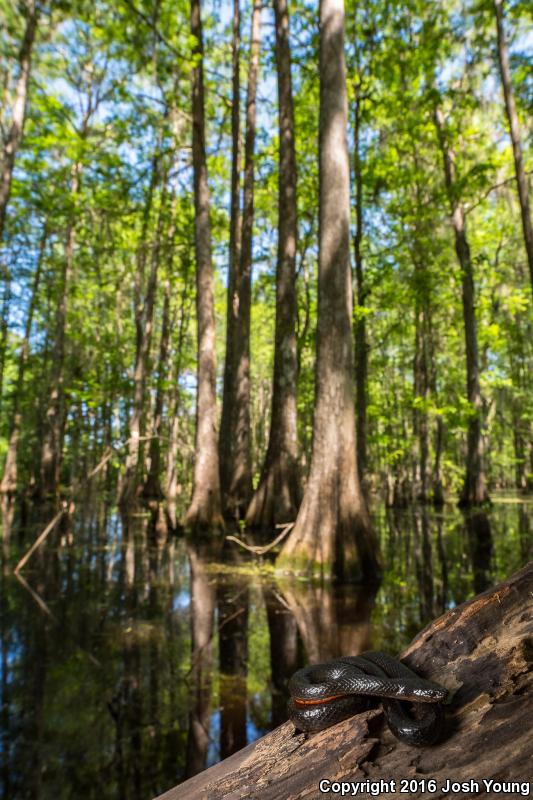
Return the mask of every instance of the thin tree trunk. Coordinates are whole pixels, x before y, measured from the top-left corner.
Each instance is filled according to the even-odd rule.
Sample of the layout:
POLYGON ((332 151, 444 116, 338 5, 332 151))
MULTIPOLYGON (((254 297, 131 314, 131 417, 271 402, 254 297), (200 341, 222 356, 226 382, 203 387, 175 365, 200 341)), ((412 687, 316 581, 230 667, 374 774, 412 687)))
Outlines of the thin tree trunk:
POLYGON ((13 398, 12 413, 8 447, 3 476, 0 485, 0 493, 11 497, 15 495, 17 488, 17 456, 18 442, 22 420, 21 403, 25 371, 29 353, 29 342, 34 312, 38 295, 43 259, 48 236, 48 230, 45 223, 42 233, 37 261, 33 282, 32 292, 26 320, 24 336, 20 349, 17 376, 13 398))
POLYGON ((475 308, 475 294, 473 268, 466 230, 466 219, 464 209, 456 194, 454 155, 446 141, 444 126, 444 116, 440 109, 435 110, 435 119, 444 166, 445 182, 451 208, 451 219, 455 236, 455 247, 461 271, 463 313, 465 332, 467 384, 467 398, 471 406, 471 414, 468 425, 467 444, 467 461, 465 479, 460 500, 462 506, 478 505, 488 500, 484 469, 482 425, 482 405, 475 308))
POLYGON ((347 100, 344 49, 344 0, 320 0, 320 112, 319 135, 320 221, 317 334, 316 389, 313 448, 310 473, 302 504, 294 528, 284 546, 278 560, 279 568, 289 567, 308 574, 352 576, 357 573, 368 578, 378 574, 378 544, 373 532, 360 484, 357 464, 354 401, 352 325, 352 290, 350 260, 350 176, 347 141, 347 100))
POLYGON ((259 484, 246 514, 246 520, 249 525, 268 530, 279 524, 295 520, 301 497, 298 469, 297 418, 296 396, 297 368, 295 265, 297 234, 296 168, 290 46, 289 41, 289 20, 286 0, 274 0, 276 27, 276 55, 278 79, 279 123, 280 154, 278 199, 278 252, 276 282, 276 311, 274 369, 272 407, 268 448, 259 484))
POLYGON ((361 100, 359 90, 355 100, 354 123, 354 162, 355 184, 355 206, 356 224, 354 238, 355 272, 356 284, 355 356, 356 411, 357 454, 359 475, 364 476, 366 468, 366 426, 368 355, 368 346, 366 336, 366 322, 364 314, 364 308, 366 296, 364 284, 363 261, 361 249, 363 233, 363 192, 360 150, 361 100))
POLYGON ((193 133, 192 145, 194 181, 197 309, 198 342, 197 395, 195 457, 192 499, 185 518, 185 524, 189 529, 222 527, 221 503, 216 423, 216 361, 215 338, 214 281, 211 252, 210 206, 205 141, 203 64, 203 43, 200 0, 191 0, 191 33, 195 40, 192 56, 196 59, 193 71, 192 102, 193 133))
POLYGON ((177 523, 177 516, 176 511, 178 488, 178 472, 177 468, 179 447, 180 409, 181 394, 179 383, 185 335, 188 326, 190 309, 192 300, 187 293, 186 284, 181 294, 180 311, 180 318, 178 330, 177 355, 174 373, 174 397, 170 419, 169 445, 167 453, 166 466, 166 489, 167 507, 170 520, 174 528, 177 523))
POLYGON ((0 409, 2 408, 3 400, 4 376, 9 328, 9 316, 12 293, 12 276, 11 271, 4 263, 0 267, 4 273, 3 284, 3 289, 2 306, 0 320, 0 409))
MULTIPOLYGON (((64 390, 65 370, 65 352, 66 330, 68 300, 72 278, 76 231, 75 210, 68 219, 65 243, 63 263, 56 315, 56 330, 52 358, 53 364, 52 377, 47 408, 40 467, 40 493, 45 497, 54 496, 58 491, 62 461, 63 436, 66 414, 64 390)), ((72 167, 71 197, 75 199, 80 191, 82 167, 81 162, 76 162, 72 167)), ((86 135, 88 120, 86 115, 83 126, 82 139, 86 135)))
POLYGON ((444 495, 442 477, 442 456, 445 431, 443 418, 440 414, 436 420, 435 443, 435 451, 433 477, 433 490, 432 499, 434 507, 441 508, 444 504, 444 495))
POLYGON ((149 448, 149 460, 150 464, 148 476, 143 491, 143 495, 148 498, 163 499, 163 494, 160 481, 161 451, 161 444, 160 440, 163 405, 165 392, 164 387, 166 375, 170 331, 169 320, 170 292, 170 282, 167 281, 165 289, 158 363, 156 393, 152 427, 149 448))
POLYGON ((6 214, 11 191, 12 179, 16 155, 23 133, 26 113, 32 54, 41 6, 38 6, 36 0, 27 0, 27 14, 24 34, 18 57, 19 71, 11 117, 11 126, 3 148, 0 178, 0 243, 2 242, 5 224, 6 214))
POLYGON ((262 0, 254 0, 252 23, 246 111, 245 162, 243 197, 242 237, 239 268, 234 277, 234 292, 231 298, 231 319, 232 355, 230 381, 228 396, 230 421, 229 428, 229 440, 226 444, 223 492, 225 509, 230 516, 239 518, 244 515, 252 494, 250 410, 250 327, 252 254, 254 203, 254 156, 256 125, 256 99, 259 64, 262 0))
POLYGON ((223 388, 223 399, 219 439, 219 450, 221 485, 224 503, 227 489, 231 484, 232 421, 235 387, 235 373, 234 352, 238 307, 238 300, 236 294, 236 279, 240 264, 241 242, 240 186, 241 160, 240 117, 240 0, 233 1, 232 81, 232 156, 229 260, 227 306, 226 345, 223 388))
POLYGON ((531 284, 533 290, 533 233, 529 203, 528 185, 524 167, 521 140, 521 135, 518 117, 512 88, 508 48, 505 36, 503 14, 504 0, 494 0, 494 6, 496 18, 498 50, 498 56, 504 97, 513 150, 517 186, 520 204, 523 233, 531 284))
POLYGON ((119 492, 120 502, 127 505, 134 498, 141 464, 140 449, 144 408, 146 378, 151 341, 152 327, 159 261, 159 253, 167 188, 163 188, 154 241, 151 248, 150 271, 145 294, 143 299, 143 289, 148 243, 148 234, 151 211, 159 174, 160 153, 158 144, 157 152, 153 155, 151 176, 143 211, 143 219, 136 268, 134 289, 136 341, 133 408, 129 426, 129 444, 124 473, 119 492))
MULTIPOLYGON (((428 374, 427 331, 426 318, 427 318, 426 299, 417 298, 415 312, 415 352, 413 365, 414 383, 414 395, 415 403, 413 409, 413 429, 416 445, 416 449, 413 482, 413 500, 423 503, 427 502, 429 490, 428 483, 429 437, 428 415, 426 406, 429 391, 428 374)), ((419 272, 420 266, 415 265, 415 270, 419 272)))
MULTIPOLYGON (((430 486, 430 494, 433 505, 438 508, 444 504, 444 496, 442 476, 442 456, 445 440, 445 427, 442 414, 437 414, 435 422, 434 445, 434 457, 433 468, 428 479, 430 486)), ((428 378, 429 388, 438 406, 438 396, 436 346, 434 329, 431 311, 428 307, 427 326, 428 350, 428 378)))

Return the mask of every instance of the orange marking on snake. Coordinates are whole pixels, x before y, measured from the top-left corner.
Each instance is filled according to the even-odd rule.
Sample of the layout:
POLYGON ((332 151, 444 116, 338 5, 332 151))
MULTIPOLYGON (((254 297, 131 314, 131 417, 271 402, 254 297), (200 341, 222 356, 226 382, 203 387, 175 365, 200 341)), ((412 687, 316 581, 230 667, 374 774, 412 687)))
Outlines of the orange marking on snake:
POLYGON ((345 694, 335 695, 320 699, 307 699, 293 698, 293 702, 298 705, 318 705, 327 703, 334 700, 350 696, 345 694))

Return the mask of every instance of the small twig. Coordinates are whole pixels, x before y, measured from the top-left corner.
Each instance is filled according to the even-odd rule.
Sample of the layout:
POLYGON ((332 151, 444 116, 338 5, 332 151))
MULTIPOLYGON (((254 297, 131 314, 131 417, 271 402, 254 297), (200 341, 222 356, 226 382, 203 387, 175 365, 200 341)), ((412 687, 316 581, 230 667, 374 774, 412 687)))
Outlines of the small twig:
POLYGON ((246 611, 245 607, 241 607, 227 617, 219 624, 218 629, 219 632, 230 622, 242 615, 246 611))
POLYGON ((272 594, 285 609, 292 613, 292 610, 290 606, 280 593, 275 590, 272 590, 272 594))
MULTIPOLYGON (((516 180, 516 176, 513 175, 493 185, 486 190, 478 201, 470 205, 465 208, 465 214, 468 214, 476 208, 494 191, 516 180)), ((532 171, 526 171, 526 176, 532 175, 532 171)))
POLYGON ((295 523, 293 522, 280 525, 275 526, 277 527, 281 527, 282 531, 272 542, 267 545, 261 546, 252 546, 247 544, 235 536, 225 536, 226 540, 235 542, 236 543, 248 551, 259 555, 263 555, 272 549, 284 539, 293 528, 295 523))
POLYGON ((114 450, 112 447, 109 447, 107 453, 101 460, 97 466, 88 474, 87 479, 88 480, 95 476, 107 463, 111 458, 113 456, 114 450))
POLYGON ((49 523, 38 537, 24 556, 20 560, 16 566, 14 572, 17 577, 19 572, 27 562, 35 550, 39 547, 67 511, 67 505, 65 502, 61 509, 49 523))

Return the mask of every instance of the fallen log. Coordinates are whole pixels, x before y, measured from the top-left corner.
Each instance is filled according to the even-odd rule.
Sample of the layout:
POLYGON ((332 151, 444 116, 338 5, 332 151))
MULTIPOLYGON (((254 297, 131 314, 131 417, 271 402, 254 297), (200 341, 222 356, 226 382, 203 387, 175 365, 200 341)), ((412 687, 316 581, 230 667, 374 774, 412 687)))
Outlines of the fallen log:
POLYGON ((349 796, 386 799, 459 797, 466 798, 478 796, 515 798, 533 795, 533 561, 511 578, 441 616, 422 631, 400 657, 416 672, 445 686, 450 693, 446 736, 437 746, 418 749, 397 741, 383 724, 383 713, 378 709, 365 712, 312 736, 296 733, 290 721, 232 756, 160 796, 159 800, 210 800, 248 798, 267 800, 287 800, 349 796))

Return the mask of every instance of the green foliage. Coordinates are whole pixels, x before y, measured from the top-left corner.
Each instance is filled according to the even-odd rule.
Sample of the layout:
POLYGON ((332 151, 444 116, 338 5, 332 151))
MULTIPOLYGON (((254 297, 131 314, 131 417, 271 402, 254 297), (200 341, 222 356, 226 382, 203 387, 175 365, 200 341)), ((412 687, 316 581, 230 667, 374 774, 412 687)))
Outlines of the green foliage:
MULTIPOLYGON (((92 3, 79 1, 58 3, 43 18, 34 52, 25 136, 17 157, 3 255, 13 289, 3 305, 7 327, 0 434, 5 452, 21 343, 44 224, 48 232, 34 314, 23 392, 19 471, 22 486, 36 478, 56 335, 58 301, 63 290, 67 231, 74 229, 73 273, 67 291, 64 482, 100 460, 106 442, 124 442, 131 412, 136 344, 135 303, 144 302, 151 256, 158 247, 160 265, 143 426, 150 428, 150 406, 159 380, 158 351, 162 322, 163 282, 172 286, 170 347, 160 384, 164 393, 162 444, 163 464, 176 408, 180 418, 178 478, 183 503, 188 497, 194 439, 196 349, 193 192, 190 150, 190 79, 197 43, 190 33, 188 2, 92 3), (142 285, 134 284, 144 258, 142 285), (79 187, 72 183, 75 166, 79 168, 79 187)), ((533 414, 526 378, 532 365, 531 302, 515 189, 512 158, 494 53, 495 30, 492 3, 348 1, 346 23, 346 47, 353 199, 357 183, 362 195, 364 304, 354 306, 354 325, 364 320, 368 347, 367 415, 368 479, 414 469, 418 452, 417 426, 428 421, 430 461, 434 461, 437 423, 444 426, 443 462, 445 488, 456 489, 464 464, 468 418, 461 288, 434 114, 437 105, 445 113, 445 137, 455 156, 455 199, 464 204, 475 276, 476 308, 484 406, 484 430, 490 454, 489 479, 498 484, 516 480, 515 426, 528 442, 533 414), (429 385, 415 387, 414 362, 423 341, 429 385), (359 122, 358 155, 354 153, 356 111, 359 122)), ((299 0, 290 12, 298 181, 299 237, 297 247, 298 424, 302 470, 307 472, 312 444, 318 241, 318 36, 316 7, 299 0)), ((271 10, 264 10, 256 153, 251 346, 253 465, 258 478, 267 445, 273 369, 278 167, 277 97, 271 10)), ((225 338, 231 148, 231 15, 225 5, 203 7, 208 161, 216 289, 218 384, 221 389, 225 338)), ((532 98, 527 76, 527 3, 509 3, 506 22, 526 166, 532 170, 528 118, 532 98)), ((2 125, 7 126, 25 17, 12 3, 0 3, 3 110, 2 125)), ((242 8, 241 105, 244 109, 251 8, 242 8)))

